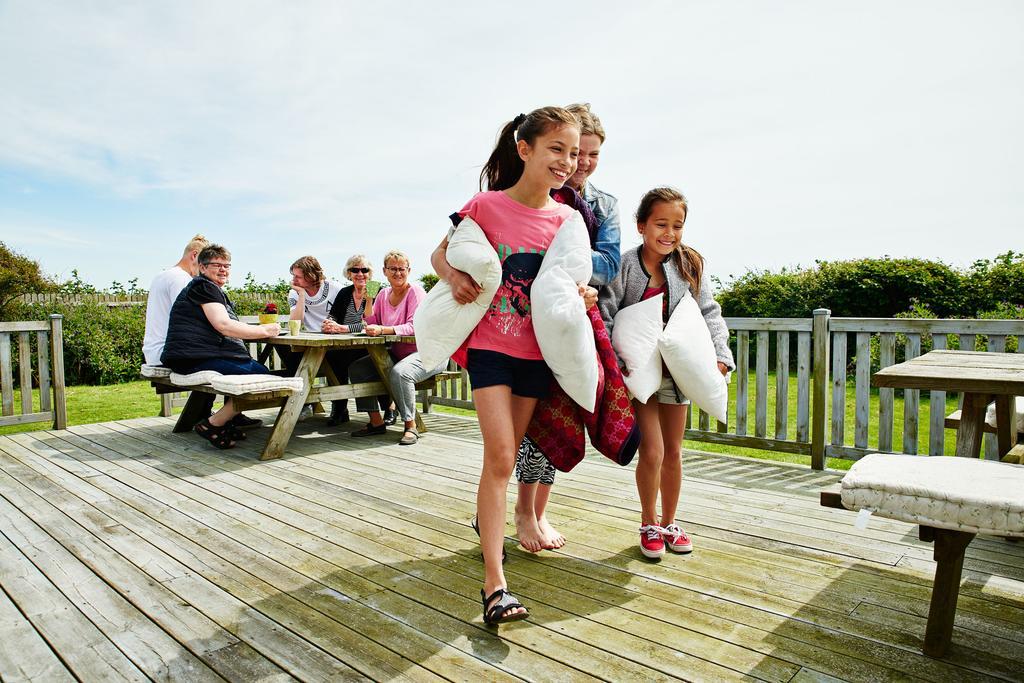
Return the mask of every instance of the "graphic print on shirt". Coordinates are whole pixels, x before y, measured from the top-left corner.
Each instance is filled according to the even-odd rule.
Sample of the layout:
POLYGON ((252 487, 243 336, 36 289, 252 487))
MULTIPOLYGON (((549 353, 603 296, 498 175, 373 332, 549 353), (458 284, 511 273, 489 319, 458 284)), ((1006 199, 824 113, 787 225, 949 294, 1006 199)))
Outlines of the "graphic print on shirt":
POLYGON ((533 281, 539 271, 544 251, 530 250, 520 247, 517 251, 508 245, 498 244, 498 254, 502 261, 502 281, 492 302, 488 316, 494 319, 501 333, 512 336, 519 336, 523 327, 530 320, 530 291, 533 281))

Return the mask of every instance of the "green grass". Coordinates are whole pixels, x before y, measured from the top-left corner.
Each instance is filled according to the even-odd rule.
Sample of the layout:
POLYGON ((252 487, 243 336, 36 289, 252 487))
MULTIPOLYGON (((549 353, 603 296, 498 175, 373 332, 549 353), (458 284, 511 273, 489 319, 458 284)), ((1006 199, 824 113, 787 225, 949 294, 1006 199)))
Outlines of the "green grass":
MULTIPOLYGON (((147 380, 127 383, 102 386, 75 386, 66 388, 66 400, 69 425, 85 424, 140 417, 151 417, 159 414, 160 401, 147 380)), ((49 429, 53 426, 48 422, 25 424, 0 427, 0 435, 21 432, 49 429)), ((20 390, 15 390, 15 405, 20 406, 20 390)), ((34 396, 34 410, 39 410, 38 396, 34 396)))
MULTIPOLYGON (((74 425, 159 415, 160 402, 147 380, 104 386, 76 386, 67 388, 68 424, 74 425)), ((809 465, 810 457, 689 440, 686 445, 697 450, 809 465)), ((855 387, 851 381, 846 387, 845 424, 846 444, 852 446, 855 417, 855 387)), ((919 452, 926 453, 928 449, 929 402, 927 393, 923 391, 920 398, 919 433, 919 452)), ((895 391, 893 442, 896 450, 902 450, 903 400, 901 391, 895 391)), ((788 439, 796 440, 796 374, 790 376, 788 398, 788 439)), ((772 438, 775 433, 775 376, 772 372, 768 379, 767 414, 767 437, 772 438)), ((870 398, 869 447, 877 447, 878 391, 872 390, 870 398)), ((751 373, 749 383, 747 434, 754 435, 755 397, 755 376, 751 373)), ((50 429, 51 425, 47 422, 0 427, 0 434, 50 429)), ((444 413, 475 416, 475 411, 435 405, 432 410, 444 413)), ((955 431, 944 430, 945 453, 952 454, 955 443, 955 431)), ((847 469, 852 463, 848 459, 828 458, 828 468, 847 469)), ((735 404, 731 404, 729 411, 730 432, 735 430, 735 404)), ((947 397, 944 415, 956 409, 956 399, 947 397)), ((15 390, 15 406, 20 405, 20 393, 15 390)), ((827 439, 831 441, 831 424, 827 423, 827 439)), ((735 377, 730 391, 735 397, 735 377)), ((37 396, 34 409, 39 410, 37 396)), ((694 415, 692 425, 698 424, 694 415)), ((831 402, 831 390, 827 400, 831 402)))

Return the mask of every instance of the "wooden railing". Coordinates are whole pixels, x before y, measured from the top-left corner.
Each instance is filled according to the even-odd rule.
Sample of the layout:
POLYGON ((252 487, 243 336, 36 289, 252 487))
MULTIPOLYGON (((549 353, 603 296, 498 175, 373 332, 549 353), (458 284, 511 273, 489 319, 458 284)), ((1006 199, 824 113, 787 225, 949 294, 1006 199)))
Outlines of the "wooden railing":
MULTIPOLYGON (((896 415, 896 391, 889 389, 871 390, 870 378, 873 371, 921 354, 923 345, 940 350, 957 345, 961 348, 1004 352, 1015 339, 1017 352, 1024 352, 1024 320, 832 318, 828 309, 817 309, 812 318, 727 318, 737 368, 730 386, 731 423, 714 422, 702 410, 688 416, 687 439, 750 448, 809 455, 813 469, 823 469, 827 457, 856 459, 870 452, 919 453, 919 432, 927 428, 927 454, 943 454, 946 435, 944 424, 947 398, 944 392, 929 392, 927 399, 928 422, 921 423, 920 391, 902 391, 903 416, 896 415), (846 417, 847 387, 853 382, 853 421, 846 417), (898 435, 895 430, 898 421, 903 424, 898 435), (870 439, 873 426, 877 435, 870 439)), ((464 370, 460 377, 441 384, 436 392, 420 395, 426 409, 435 404, 473 410, 472 393, 464 370)), ((994 454, 994 439, 986 439, 986 453, 994 454)))
POLYGON ((51 315, 47 321, 28 321, 0 322, 0 426, 47 421, 51 421, 56 429, 64 429, 67 424, 64 371, 62 321, 62 315, 51 315), (14 361, 14 340, 17 341, 17 369, 20 400, 15 404, 14 361))

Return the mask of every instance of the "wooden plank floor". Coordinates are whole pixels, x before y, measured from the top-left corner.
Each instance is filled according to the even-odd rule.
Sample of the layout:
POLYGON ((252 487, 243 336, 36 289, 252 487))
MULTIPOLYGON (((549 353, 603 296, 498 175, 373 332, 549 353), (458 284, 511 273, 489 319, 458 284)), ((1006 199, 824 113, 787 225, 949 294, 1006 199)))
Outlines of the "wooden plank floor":
POLYGON ((799 467, 687 452, 681 514, 695 542, 694 554, 649 562, 637 551, 638 502, 631 470, 592 456, 569 475, 559 474, 550 507, 551 519, 570 539, 562 551, 530 555, 507 541, 510 586, 532 611, 531 620, 493 630, 482 625, 478 595, 483 575, 476 538, 469 525, 482 453, 475 421, 430 414, 430 430, 415 447, 398 447, 399 432, 362 440, 328 429, 320 417, 301 423, 284 460, 263 463, 255 458, 268 430, 258 430, 236 451, 216 452, 193 434, 172 435, 170 419, 143 419, 0 437, 0 680, 118 680, 611 680, 1021 680, 1024 676, 1024 544, 983 537, 969 547, 952 651, 943 661, 920 655, 932 571, 931 550, 909 525, 874 518, 866 530, 855 529, 851 513, 818 507, 817 492, 838 478, 799 467))

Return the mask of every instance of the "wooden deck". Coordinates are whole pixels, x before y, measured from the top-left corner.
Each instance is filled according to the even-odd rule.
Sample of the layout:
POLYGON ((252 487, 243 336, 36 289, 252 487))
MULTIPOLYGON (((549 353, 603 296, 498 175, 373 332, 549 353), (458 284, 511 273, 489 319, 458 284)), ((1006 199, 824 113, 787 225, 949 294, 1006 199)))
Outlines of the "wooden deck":
POLYGON ((1024 544, 981 538, 969 547, 951 656, 939 662, 920 655, 933 566, 930 546, 917 541, 913 526, 876 519, 863 532, 852 525, 854 514, 819 507, 817 492, 837 478, 802 468, 692 453, 686 455, 682 516, 697 548, 691 556, 666 556, 659 564, 645 561, 636 547, 639 506, 631 470, 591 457, 570 475, 559 475, 550 515, 571 541, 562 551, 531 555, 507 543, 510 585, 532 610, 533 619, 493 631, 483 626, 478 596, 482 574, 476 538, 470 526, 481 452, 475 421, 431 414, 430 431, 414 448, 399 447, 397 430, 386 438, 350 439, 315 419, 300 424, 284 460, 257 462, 266 429, 234 452, 216 452, 192 434, 173 435, 170 419, 143 419, 0 437, 0 677, 4 681, 376 679, 458 680, 688 680, 753 679, 771 681, 924 679, 937 681, 1024 679, 1024 544))

